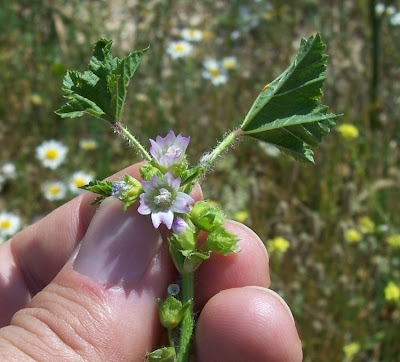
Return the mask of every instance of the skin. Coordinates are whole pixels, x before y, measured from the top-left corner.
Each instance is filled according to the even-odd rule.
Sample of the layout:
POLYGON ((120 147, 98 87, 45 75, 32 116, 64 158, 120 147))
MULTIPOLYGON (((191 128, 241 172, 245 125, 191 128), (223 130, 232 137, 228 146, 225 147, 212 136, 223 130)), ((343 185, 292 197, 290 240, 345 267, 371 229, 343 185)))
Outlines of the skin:
MULTIPOLYGON (((176 272, 170 260, 166 243, 161 243, 152 260, 147 266, 143 275, 132 282, 119 285, 106 285, 91 277, 80 273, 74 266, 78 249, 92 221, 92 230, 103 227, 102 216, 108 221, 115 213, 111 200, 103 206, 95 217, 96 208, 90 205, 96 195, 85 193, 57 209, 43 219, 23 230, 0 247, 0 361, 143 361, 146 353, 154 350, 165 337, 158 321, 155 298, 164 296, 168 285, 176 280, 176 272)), ((193 361, 201 362, 248 361, 302 361, 301 344, 291 312, 285 302, 275 293, 268 288, 270 284, 267 253, 263 244, 257 235, 244 225, 228 220, 225 226, 230 232, 239 236, 241 252, 226 256, 214 255, 201 266, 195 277, 196 296, 195 309, 199 314, 194 342, 193 361)), ((139 168, 142 164, 135 164, 109 178, 116 181, 123 173, 129 173, 139 179, 139 168)), ((203 198, 200 187, 196 186, 191 195, 197 200, 203 198)))

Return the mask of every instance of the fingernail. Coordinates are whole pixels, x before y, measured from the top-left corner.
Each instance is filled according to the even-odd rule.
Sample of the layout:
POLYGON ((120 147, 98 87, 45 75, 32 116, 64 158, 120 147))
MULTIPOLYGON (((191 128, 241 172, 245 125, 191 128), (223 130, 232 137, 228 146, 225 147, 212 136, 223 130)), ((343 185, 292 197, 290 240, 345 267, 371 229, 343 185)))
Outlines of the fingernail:
POLYGON ((123 286, 140 281, 149 265, 161 246, 162 240, 160 233, 153 227, 150 218, 139 214, 133 209, 129 209, 125 212, 121 210, 121 204, 118 200, 109 199, 104 201, 94 216, 84 237, 74 263, 73 269, 78 272, 91 278, 96 281, 111 286, 123 286))
POLYGON ((260 290, 269 294, 273 296, 287 311, 290 316, 294 324, 295 322, 295 321, 292 313, 290 309, 290 308, 285 301, 279 294, 272 290, 271 289, 257 286, 249 286, 249 288, 254 288, 260 290))

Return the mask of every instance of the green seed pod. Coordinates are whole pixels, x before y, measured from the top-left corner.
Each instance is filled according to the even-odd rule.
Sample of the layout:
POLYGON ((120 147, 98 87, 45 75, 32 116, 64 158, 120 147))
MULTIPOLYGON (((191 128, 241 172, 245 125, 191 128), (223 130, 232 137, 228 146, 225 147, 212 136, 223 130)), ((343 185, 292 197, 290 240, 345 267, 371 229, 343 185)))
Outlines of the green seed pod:
POLYGON ((179 324, 183 317, 185 312, 189 308, 191 301, 184 304, 184 305, 172 295, 168 295, 168 297, 163 301, 158 298, 157 301, 158 309, 159 313, 160 321, 163 326, 168 329, 173 329, 179 324))
POLYGON ((195 226, 202 230, 210 232, 221 226, 225 222, 225 217, 223 211, 210 204, 206 201, 199 201, 195 203, 195 204, 189 216, 195 226))
POLYGON ((146 355, 146 362, 176 362, 176 356, 175 349, 172 347, 165 347, 158 349, 146 355))
POLYGON ((232 252, 236 252, 236 246, 239 239, 237 236, 230 233, 223 227, 219 227, 211 232, 208 236, 204 245, 204 248, 216 253, 220 253, 221 254, 226 255, 232 252))

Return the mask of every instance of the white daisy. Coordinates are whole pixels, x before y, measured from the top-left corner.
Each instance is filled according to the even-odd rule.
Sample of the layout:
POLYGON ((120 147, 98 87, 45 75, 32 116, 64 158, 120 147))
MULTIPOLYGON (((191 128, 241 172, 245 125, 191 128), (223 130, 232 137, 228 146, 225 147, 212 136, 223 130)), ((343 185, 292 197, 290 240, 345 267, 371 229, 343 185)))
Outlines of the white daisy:
POLYGON ((67 189, 66 185, 63 182, 59 181, 47 181, 49 182, 45 182, 42 186, 42 191, 44 195, 45 198, 50 201, 54 201, 63 199, 66 195, 67 189))
POLYGON ((82 171, 77 171, 71 176, 69 184, 69 188, 71 192, 75 194, 79 194, 85 192, 85 190, 78 188, 85 185, 92 181, 93 179, 92 175, 89 174, 82 171))
POLYGON ((13 163, 9 162, 7 163, 5 163, 1 168, 1 172, 3 176, 7 179, 15 179, 16 177, 16 167, 13 163))
POLYGON ((96 140, 92 139, 81 139, 79 143, 80 148, 87 151, 93 150, 97 148, 98 147, 98 143, 96 140))
POLYGON ((223 67, 224 68, 228 70, 234 69, 237 68, 238 64, 237 58, 233 56, 231 56, 223 58, 221 63, 223 67))
POLYGON ((385 11, 385 4, 380 2, 375 5, 375 13, 379 16, 381 16, 385 11))
POLYGON ((19 230, 21 226, 21 222, 20 218, 16 215, 12 213, 6 212, 0 212, 0 239, 4 240, 9 237, 13 235, 19 230))
POLYGON ((189 42, 182 40, 180 41, 172 42, 168 45, 167 52, 173 59, 182 58, 188 55, 192 52, 193 48, 193 47, 189 42))
POLYGON ((398 12, 394 14, 390 19, 390 21, 391 25, 395 26, 399 26, 400 24, 400 12, 398 12))
POLYGON ((36 148, 36 154, 37 158, 41 161, 44 166, 52 169, 56 169, 65 159, 68 150, 69 149, 60 142, 53 140, 44 141, 44 142, 36 148))
POLYGON ((210 59, 203 62, 203 67, 204 65, 205 69, 202 73, 202 76, 207 79, 211 80, 211 81, 214 86, 218 86, 219 85, 227 82, 228 78, 228 76, 226 72, 222 67, 219 62, 218 62, 214 59, 210 59))
POLYGON ((188 28, 184 28, 183 30, 182 28, 181 34, 182 38, 187 41, 197 42, 203 39, 203 33, 202 31, 198 29, 188 28))

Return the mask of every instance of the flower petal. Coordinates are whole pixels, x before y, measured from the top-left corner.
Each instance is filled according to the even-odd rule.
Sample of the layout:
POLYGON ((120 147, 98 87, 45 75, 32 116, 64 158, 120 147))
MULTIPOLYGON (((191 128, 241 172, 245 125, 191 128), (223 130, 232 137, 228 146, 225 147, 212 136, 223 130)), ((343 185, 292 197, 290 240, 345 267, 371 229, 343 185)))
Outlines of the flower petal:
POLYGON ((168 186, 170 186, 174 191, 178 191, 180 185, 181 179, 182 178, 174 178, 172 172, 170 171, 164 175, 163 181, 166 182, 167 182, 168 186))
POLYGON ((174 217, 173 211, 169 210, 165 212, 152 212, 151 216, 153 225, 156 229, 157 228, 159 227, 161 223, 164 223, 168 229, 171 229, 174 217))
POLYGON ((147 215, 151 213, 151 210, 149 206, 146 202, 145 195, 143 192, 140 196, 140 205, 138 208, 138 212, 143 215, 147 215))
POLYGON ((163 155, 163 153, 162 149, 158 143, 152 139, 150 139, 151 146, 150 148, 150 152, 153 157, 157 160, 163 155))
POLYGON ((190 211, 188 207, 188 205, 190 205, 194 203, 194 199, 187 194, 182 192, 178 192, 176 196, 175 200, 170 209, 174 212, 182 213, 186 213, 190 211))

